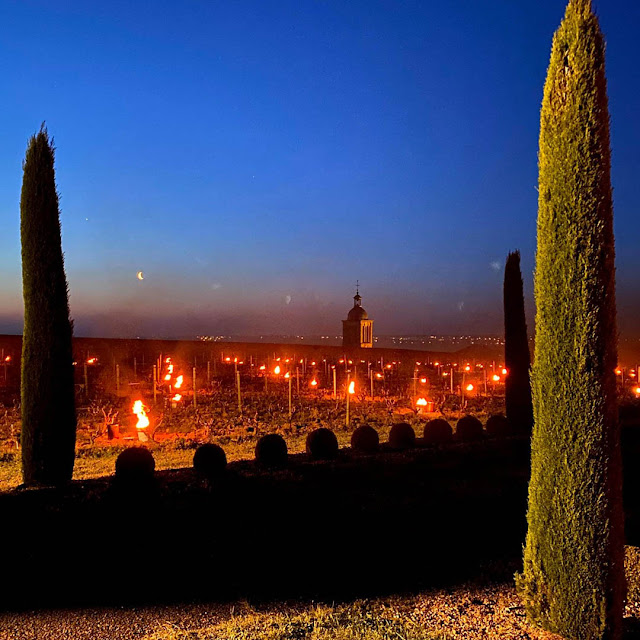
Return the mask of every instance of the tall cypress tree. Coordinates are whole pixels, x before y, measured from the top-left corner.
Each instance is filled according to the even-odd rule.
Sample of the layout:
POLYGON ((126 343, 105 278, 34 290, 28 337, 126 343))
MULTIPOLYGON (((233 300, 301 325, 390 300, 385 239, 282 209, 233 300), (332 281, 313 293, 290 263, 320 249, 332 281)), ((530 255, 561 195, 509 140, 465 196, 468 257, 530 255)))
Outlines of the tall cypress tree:
POLYGON ((541 112, 538 235, 535 293, 537 306, 535 354, 532 377, 535 422, 532 437, 532 460, 524 568, 517 581, 529 617, 535 622, 570 639, 620 638, 624 595, 620 436, 616 407, 616 319, 612 195, 610 179, 610 140, 603 37, 589 0, 569 0, 564 19, 554 37, 541 112))
POLYGON ((75 453, 76 422, 72 349, 72 324, 69 316, 68 293, 61 243, 59 204, 54 171, 54 147, 44 126, 29 141, 23 166, 23 180, 20 205, 24 310, 21 393, 22 425, 21 439, 23 480, 27 485, 64 483, 72 478, 75 453))
POLYGON ((524 302, 523 283, 520 266, 520 251, 508 253, 505 269, 503 294, 504 298, 505 354, 505 365, 508 371, 508 375, 505 382, 505 393, 506 415, 512 425, 518 429, 530 431, 533 424, 533 411, 529 373, 530 365, 530 360, 524 302))

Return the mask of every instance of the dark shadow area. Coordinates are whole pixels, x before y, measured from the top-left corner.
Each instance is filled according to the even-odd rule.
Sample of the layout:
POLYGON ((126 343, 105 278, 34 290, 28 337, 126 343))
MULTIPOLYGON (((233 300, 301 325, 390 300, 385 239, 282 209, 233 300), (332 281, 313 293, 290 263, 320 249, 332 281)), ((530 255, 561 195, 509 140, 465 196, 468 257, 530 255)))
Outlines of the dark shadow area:
MULTIPOLYGON (((1 599, 4 609, 157 603, 240 599, 265 600, 294 598, 334 600, 377 596, 459 584, 495 572, 493 579, 509 579, 519 565, 526 528, 526 504, 529 463, 529 439, 515 437, 426 447, 396 453, 384 447, 379 453, 367 455, 341 449, 337 460, 312 462, 306 455, 291 456, 285 469, 269 469, 251 462, 231 463, 224 475, 206 480, 190 469, 156 472, 153 481, 129 484, 108 478, 74 482, 61 489, 17 490, 0 496, 0 536, 5 552, 1 599)), ((640 486, 640 466, 630 463, 640 452, 640 429, 625 434, 627 535, 629 545, 640 542, 636 487, 640 486)))

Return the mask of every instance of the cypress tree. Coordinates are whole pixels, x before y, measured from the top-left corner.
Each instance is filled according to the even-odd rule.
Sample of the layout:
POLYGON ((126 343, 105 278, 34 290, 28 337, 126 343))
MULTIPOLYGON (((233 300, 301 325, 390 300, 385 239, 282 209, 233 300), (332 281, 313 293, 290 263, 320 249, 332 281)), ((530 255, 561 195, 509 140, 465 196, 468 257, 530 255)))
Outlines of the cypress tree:
POLYGON ((534 416, 527 533, 523 572, 516 579, 530 620, 569 639, 620 638, 624 595, 620 436, 616 407, 616 319, 612 195, 610 179, 610 148, 603 37, 589 0, 569 0, 564 19, 554 37, 541 112, 538 235, 535 293, 537 307, 535 355, 532 373, 534 416))
POLYGON ((530 365, 530 360, 524 302, 523 283, 520 267, 520 251, 515 251, 508 254, 505 267, 503 297, 504 301, 505 349, 505 363, 508 373, 505 383, 505 392, 506 414, 512 426, 522 430, 530 431, 533 424, 533 411, 529 373, 530 365))
POLYGON ((23 180, 20 203, 24 310, 21 386, 22 430, 21 435, 23 481, 28 485, 64 483, 72 478, 75 452, 76 422, 72 349, 72 324, 69 316, 68 293, 61 243, 59 204, 55 181, 53 143, 43 125, 38 133, 29 140, 23 167, 23 180))

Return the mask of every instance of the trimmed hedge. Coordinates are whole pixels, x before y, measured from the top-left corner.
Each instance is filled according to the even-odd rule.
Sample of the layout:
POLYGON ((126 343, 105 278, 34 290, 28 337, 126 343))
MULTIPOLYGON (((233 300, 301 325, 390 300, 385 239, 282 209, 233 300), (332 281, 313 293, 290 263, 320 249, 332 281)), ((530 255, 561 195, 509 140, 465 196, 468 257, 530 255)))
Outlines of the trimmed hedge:
POLYGON ((428 444, 438 444, 451 442, 453 439, 453 430, 449 422, 442 418, 438 418, 428 421, 424 428, 424 441, 428 444))
POLYGON ((195 472, 209 480, 224 473, 227 465, 226 455, 222 447, 212 443, 207 443, 198 447, 193 457, 193 465, 195 472))
POLYGON ((354 450, 366 453, 371 453, 377 451, 379 448, 379 434, 374 428, 369 425, 362 425, 353 432, 351 439, 351 446, 354 450))
POLYGON ((461 441, 475 441, 483 438, 484 433, 482 423, 474 416, 468 415, 459 419, 456 425, 455 438, 461 441))
POLYGON ((137 446, 126 449, 118 455, 115 464, 115 477, 119 482, 128 483, 143 483, 153 480, 155 468, 155 461, 151 452, 145 447, 137 446))
POLYGON ((255 448, 255 458, 257 463, 263 466, 272 468, 286 466, 288 459, 288 450, 286 442, 282 436, 275 433, 263 435, 258 441, 255 448))
POLYGON ((397 423, 392 426, 389 435, 389 444, 392 449, 399 450, 409 449, 415 447, 416 441, 416 437, 414 429, 407 423, 397 423))
POLYGON ((337 457, 339 448, 337 439, 334 433, 330 429, 322 427, 313 431, 307 436, 306 443, 306 451, 312 460, 331 460, 337 457))
POLYGON ((507 417, 501 414, 489 416, 485 427, 487 435, 494 436, 506 436, 512 434, 513 430, 510 422, 507 417))

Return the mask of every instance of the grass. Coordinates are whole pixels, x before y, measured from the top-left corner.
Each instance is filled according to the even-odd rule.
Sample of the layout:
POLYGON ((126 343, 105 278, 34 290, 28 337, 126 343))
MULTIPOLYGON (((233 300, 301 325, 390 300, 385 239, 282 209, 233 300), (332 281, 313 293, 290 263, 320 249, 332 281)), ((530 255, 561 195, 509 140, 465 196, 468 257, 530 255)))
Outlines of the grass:
MULTIPOLYGON (((114 474, 116 457, 127 447, 140 444, 134 440, 111 446, 95 445, 78 448, 76 455, 73 478, 77 480, 93 478, 114 474)), ((156 463, 156 469, 161 470, 191 467, 195 449, 200 442, 190 438, 185 433, 185 437, 159 443, 150 442, 148 447, 152 450, 156 463)), ((253 459, 257 440, 265 431, 256 435, 247 435, 213 436, 208 440, 224 447, 228 462, 253 459)), ((16 487, 22 482, 20 458, 20 450, 0 455, 0 491, 7 491, 16 487)), ((307 434, 314 426, 298 430, 294 429, 283 434, 287 443, 289 454, 304 453, 307 434)), ((339 429, 333 426, 341 448, 350 446, 351 434, 354 428, 347 430, 344 426, 339 429)), ((382 443, 387 440, 391 424, 377 426, 382 443)), ((416 434, 421 436, 421 429, 416 425, 416 434)))
POLYGON ((391 602, 369 601, 360 601, 346 605, 330 606, 322 605, 301 609, 289 609, 257 611, 248 606, 239 612, 233 612, 229 618, 214 625, 198 629, 180 629, 170 626, 145 637, 145 640, 433 640, 446 640, 446 636, 430 632, 422 627, 412 614, 412 607, 408 606, 408 602, 397 599, 391 602))

